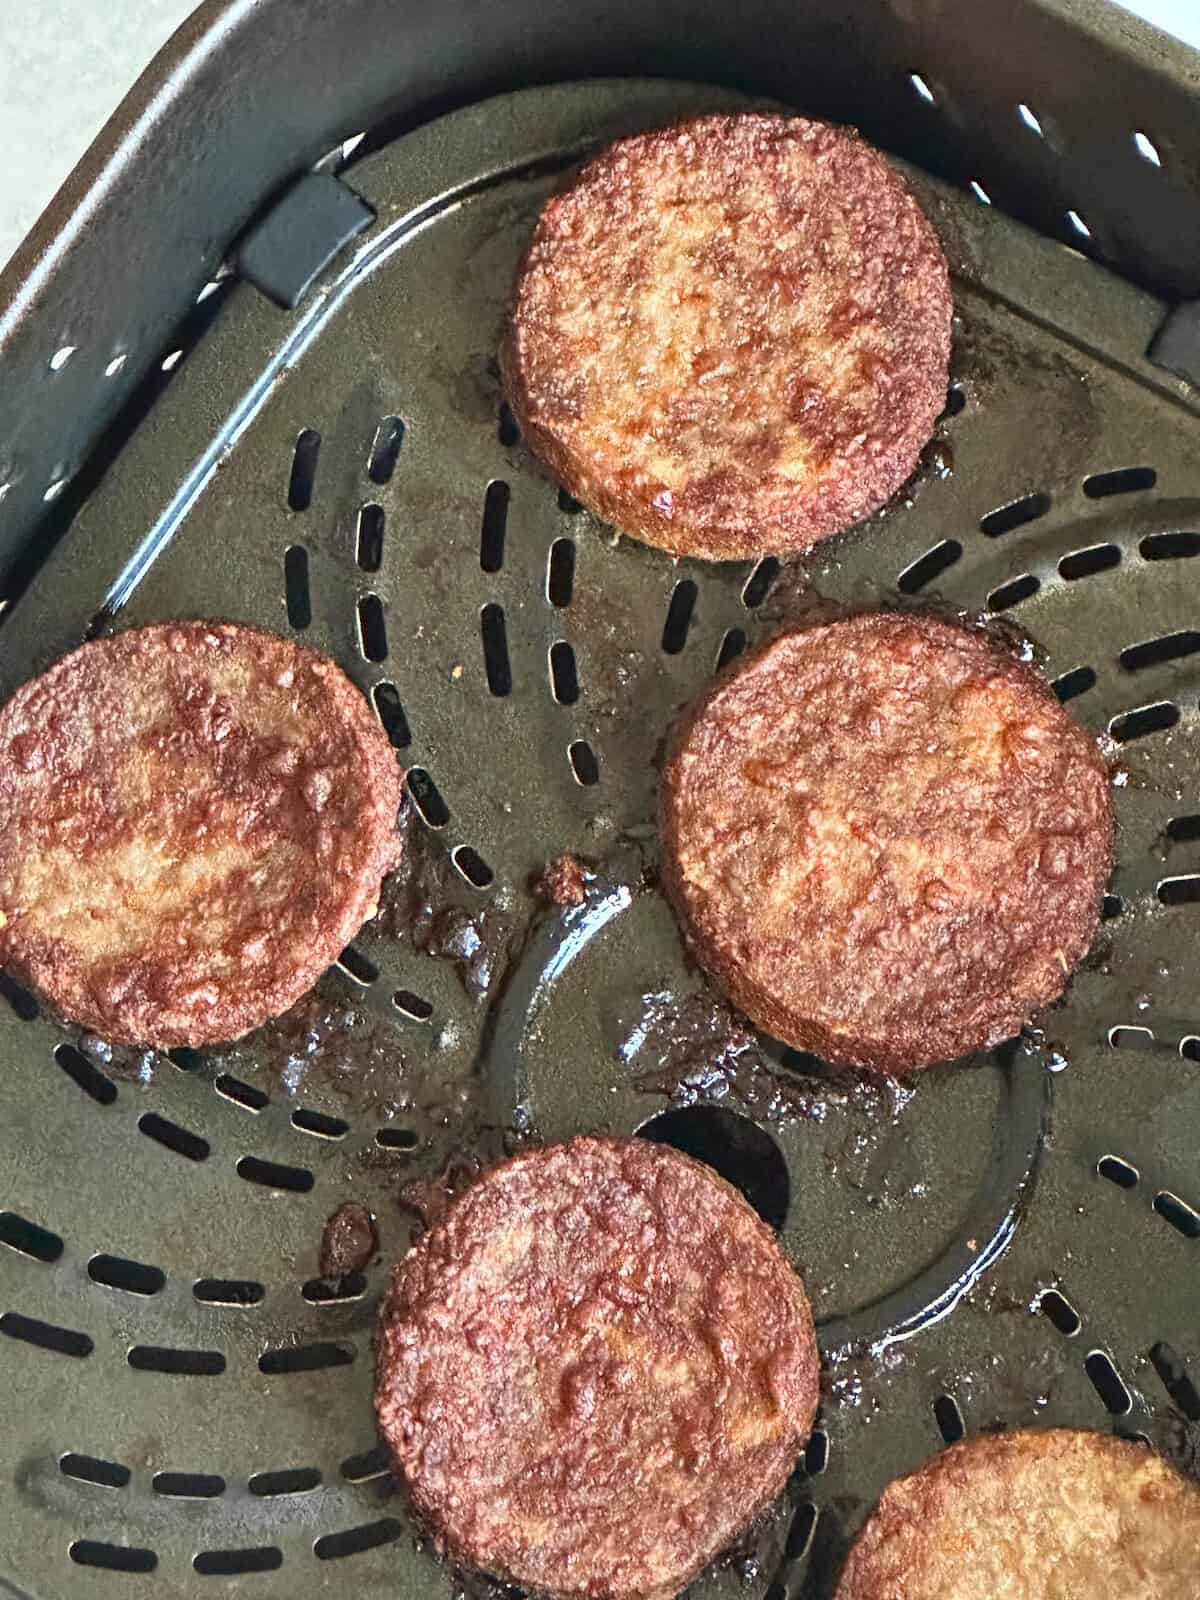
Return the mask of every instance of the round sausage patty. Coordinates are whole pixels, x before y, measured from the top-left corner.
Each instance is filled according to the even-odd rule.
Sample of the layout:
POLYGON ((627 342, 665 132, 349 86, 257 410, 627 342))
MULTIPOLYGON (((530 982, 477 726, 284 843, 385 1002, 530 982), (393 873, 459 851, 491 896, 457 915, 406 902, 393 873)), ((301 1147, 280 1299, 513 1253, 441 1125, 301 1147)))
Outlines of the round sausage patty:
POLYGON ((396 821, 403 779, 389 744, 361 693, 331 660, 267 632, 223 623, 173 622, 134 629, 85 645, 21 688, 0 712, 0 962, 43 994, 65 1016, 110 1040, 166 1047, 229 1040, 284 1010, 312 984, 376 908, 381 878, 398 860, 396 821))
POLYGON ((727 560, 806 548, 877 510, 909 477, 946 401, 952 304, 946 261, 934 231, 898 173, 852 131, 782 114, 710 115, 620 140, 582 168, 574 182, 545 205, 519 272, 509 335, 502 359, 510 404, 530 444, 574 497, 624 532, 678 555, 727 560))
POLYGON ((376 1388, 377 1420, 420 1513, 451 1557, 543 1594, 648 1600, 675 1594, 780 1491, 811 1428, 818 1397, 818 1363, 812 1318, 804 1290, 769 1229, 723 1178, 675 1150, 638 1139, 581 1138, 508 1161, 474 1184, 399 1265, 381 1317, 376 1388))
POLYGON ((889 1487, 852 1548, 834 1600, 1063 1600, 1196 1600, 1200 1576, 1200 1485, 1184 1478, 1141 1445, 1092 1432, 1053 1430, 990 1435, 953 1445, 889 1487))
POLYGON ((664 772, 659 803, 664 882, 700 962, 755 1024, 786 1043, 834 1062, 900 1073, 995 1044, 1017 1032, 1032 1010, 1057 996, 1093 938, 1111 857, 1111 780, 1097 743, 1067 716, 1040 675, 977 632, 924 616, 875 613, 783 633, 719 677, 681 721, 664 772))

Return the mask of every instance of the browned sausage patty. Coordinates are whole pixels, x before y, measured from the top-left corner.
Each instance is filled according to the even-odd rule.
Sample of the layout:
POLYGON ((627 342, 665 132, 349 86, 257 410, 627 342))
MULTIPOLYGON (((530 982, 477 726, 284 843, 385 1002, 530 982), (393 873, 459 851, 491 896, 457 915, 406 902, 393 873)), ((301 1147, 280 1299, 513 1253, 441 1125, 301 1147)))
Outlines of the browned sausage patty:
POLYGON ((332 661, 269 633, 222 623, 172 622, 130 630, 84 646, 20 689, 0 712, 0 962, 41 992, 63 1015, 113 1041, 169 1046, 231 1039, 284 1010, 306 990, 376 908, 381 877, 399 858, 395 824, 403 780, 392 750, 362 695, 332 661))
POLYGON ((1112 828, 1110 778, 1097 743, 1067 716, 1040 675, 974 631, 922 616, 876 613, 782 634, 721 676, 686 714, 675 735, 661 785, 660 816, 665 885, 703 965, 756 1024, 791 1045, 841 1063, 902 1072, 993 1044, 1015 1033, 1033 1009, 1057 996, 1093 937, 1110 860, 1112 828))
POLYGON ((1195 1600, 1200 1591, 1200 1485, 1183 1478, 1143 1446, 1092 1432, 1053 1430, 992 1435, 956 1444, 888 1487, 849 1555, 834 1600, 1118 1600, 1195 1600))
POLYGON ((543 1593, 627 1600, 677 1593, 780 1490, 812 1425, 818 1394, 818 1365, 812 1318, 803 1288, 771 1233, 736 1191, 709 1169, 669 1148, 634 1139, 581 1138, 509 1161, 478 1181, 399 1265, 379 1333, 376 1403, 379 1424, 419 1511, 452 1557, 543 1593))
POLYGON ((617 141, 543 208, 519 275, 503 364, 510 403, 531 445, 574 496, 623 531, 675 554, 723 560, 805 548, 875 511, 908 478, 946 403, 952 305, 946 262, 934 231, 897 172, 853 132, 795 116, 710 115, 617 141))

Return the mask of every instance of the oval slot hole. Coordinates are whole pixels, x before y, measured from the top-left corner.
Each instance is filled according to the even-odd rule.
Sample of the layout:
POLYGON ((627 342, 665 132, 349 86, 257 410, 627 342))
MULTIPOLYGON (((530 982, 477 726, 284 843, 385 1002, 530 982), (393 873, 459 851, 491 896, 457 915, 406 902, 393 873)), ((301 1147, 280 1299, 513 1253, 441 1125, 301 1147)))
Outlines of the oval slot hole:
POLYGON ((943 1393, 935 1399, 933 1407, 935 1419, 944 1440, 948 1445, 957 1442, 965 1436, 965 1425, 961 1410, 954 1396, 943 1393))
POLYGON ((744 652, 747 642, 746 633, 740 628, 735 627, 728 630, 723 638, 716 664, 717 671, 722 669, 744 652))
POLYGON ((554 541, 549 551, 547 577, 547 597, 552 604, 559 608, 570 606, 573 592, 575 565, 575 544, 570 538, 559 538, 554 541))
POLYGON ((692 579, 683 579, 676 584, 672 592, 664 625, 661 643, 663 651, 668 654, 679 654, 685 647, 698 593, 697 585, 692 579))
POLYGON ((742 602, 749 609, 756 609, 765 601, 772 585, 780 570, 780 563, 777 558, 768 556, 764 558, 754 567, 745 584, 742 593, 742 602))
POLYGON ((1163 1386, 1172 1401, 1190 1422, 1200 1422, 1200 1396, 1181 1359, 1172 1347, 1164 1342, 1158 1342, 1151 1348, 1150 1359, 1163 1386))
POLYGON ((789 1560, 799 1560, 806 1555, 811 1544, 818 1520, 817 1507, 809 1501, 800 1505, 796 1512, 789 1530, 785 1546, 785 1557, 789 1560))
POLYGON ((1044 516, 1051 509, 1051 498, 1046 492, 1034 492, 997 508, 983 516, 980 521, 981 531, 990 538, 998 537, 1044 516))
POLYGON ((1110 1154, 1102 1157, 1097 1164, 1097 1172, 1118 1187, 1129 1190, 1136 1187, 1140 1179, 1140 1175, 1137 1169, 1119 1157, 1110 1154))
POLYGON ((152 1573, 157 1566, 157 1556, 154 1551, 146 1548, 119 1546, 92 1540, 76 1540, 69 1547, 69 1558, 78 1565, 126 1573, 152 1573))
POLYGON ((1153 1200, 1154 1211, 1165 1220, 1180 1234, 1190 1239, 1200 1238, 1200 1217, 1194 1208, 1169 1191, 1159 1191, 1153 1200))
POLYGON ((201 1051, 185 1046, 173 1047, 167 1052, 168 1058, 173 1064, 182 1071, 188 1072, 197 1071, 206 1065, 206 1058, 201 1051))
POLYGON ((1129 647, 1121 651, 1118 659, 1123 669, 1133 672, 1190 656, 1200 652, 1200 632, 1188 629, 1179 631, 1129 647))
POLYGON ((89 1336, 13 1312, 0 1315, 0 1334, 45 1350, 77 1358, 89 1356, 95 1346, 89 1336))
POLYGON ((128 1364, 133 1370, 179 1376, 219 1376, 225 1371, 226 1362, 224 1355, 217 1351, 196 1350, 138 1345, 131 1348, 127 1355, 128 1364))
POLYGON ((512 412, 506 401, 502 402, 499 409, 497 433, 500 444, 506 448, 511 448, 519 442, 521 436, 520 431, 512 412))
POLYGON ((1120 896, 1112 894, 1104 894, 1102 901, 1102 919, 1107 920, 1112 920, 1121 915, 1125 906, 1120 896))
POLYGON ((366 1294, 367 1280, 365 1274, 358 1272, 348 1274, 336 1280, 317 1278, 307 1280, 302 1286, 301 1293, 305 1301, 314 1305, 322 1305, 351 1302, 361 1299, 366 1294))
POLYGON ((404 422, 397 416, 390 415, 380 420, 369 457, 368 474, 372 482, 381 485, 389 482, 393 474, 403 441, 405 432, 404 422))
POLYGON ((1166 831, 1169 839, 1175 842, 1192 842, 1200 839, 1200 815, 1196 814, 1177 816, 1169 820, 1166 831))
POLYGON ((1091 1382, 1110 1414, 1116 1416, 1127 1415, 1132 1410, 1132 1401, 1129 1392, 1109 1356, 1104 1351, 1096 1350, 1087 1355, 1085 1369, 1091 1382))
POLYGON ((227 1306, 248 1307, 259 1304, 265 1296, 264 1286, 256 1281, 245 1280, 201 1279, 193 1284, 193 1296, 202 1303, 227 1306))
POLYGON ((1111 544, 1103 544, 1067 554, 1058 562, 1058 571, 1065 581, 1073 581, 1114 568, 1120 563, 1121 553, 1118 546, 1111 544))
POLYGON ((313 1174, 307 1169, 271 1162, 250 1155, 239 1159, 236 1169, 239 1175, 247 1181, 274 1189, 307 1194, 312 1188, 314 1183, 313 1174))
POLYGON ((382 563, 385 516, 382 506, 374 502, 369 502, 361 507, 358 514, 356 538, 356 561, 360 570, 369 573, 379 572, 382 563))
POLYGON ((0 993, 18 1018, 23 1021, 33 1021, 39 1014, 39 1008, 33 996, 5 973, 0 972, 0 993))
POLYGON ((1065 703, 1085 693, 1095 686, 1098 677, 1090 666, 1083 666, 1061 675, 1053 681, 1052 686, 1057 697, 1061 703, 1065 703))
POLYGON ((1156 482, 1156 470, 1150 467, 1131 467, 1088 476, 1084 481, 1083 488, 1086 496, 1094 500, 1132 492, 1145 491, 1154 487, 1156 482))
POLYGON ((1108 1035, 1110 1047, 1118 1049, 1147 1051, 1154 1047, 1154 1034, 1152 1030, 1143 1026, 1118 1025, 1111 1028, 1108 1035))
POLYGON ((152 1478, 152 1489, 157 1494, 166 1497, 204 1499, 218 1497, 224 1493, 226 1486, 224 1478, 218 1475, 176 1472, 159 1472, 152 1478))
POLYGON ((383 604, 377 595, 369 594, 361 597, 358 603, 358 615, 361 652, 365 659, 372 662, 381 662, 388 657, 388 644, 383 604))
POLYGON ((298 435, 294 449, 287 496, 289 508, 294 511, 305 511, 311 506, 322 436, 316 429, 306 428, 298 435))
POLYGON ((1171 728, 1178 723, 1180 716, 1179 708, 1173 702, 1163 701, 1130 712, 1112 719, 1109 726, 1109 732, 1114 739, 1123 743, 1171 728))
POLYGON ((512 680, 504 612, 498 604, 490 603, 482 608, 480 615, 480 626, 486 676, 488 687, 493 696, 504 697, 511 693, 512 680))
POLYGON ((568 748, 568 759, 576 781, 582 786, 587 787, 595 786, 599 781, 599 765, 595 753, 586 741, 579 740, 573 742, 568 748))
POLYGON ((377 714, 393 747, 401 749, 407 748, 411 742, 411 733, 399 694, 394 684, 385 681, 374 685, 373 700, 377 714))
POLYGON ((349 1457, 341 1463, 340 1472, 343 1478, 352 1483, 364 1482, 387 1474, 390 1469, 388 1452, 385 1446, 377 1444, 366 1451, 349 1457))
POLYGON ((375 1142, 383 1148, 408 1151, 416 1148, 419 1142, 419 1137, 415 1131, 405 1128, 388 1128, 380 1128, 375 1135, 375 1142))
POLYGON ((480 565, 483 572, 491 574, 499 571, 503 568, 506 531, 510 492, 509 484, 501 480, 493 480, 486 488, 480 538, 480 565))
POLYGON ((347 946, 338 958, 338 965, 360 984, 368 986, 379 978, 379 970, 367 956, 352 946, 347 946))
POLYGON ((214 1087, 223 1097, 250 1111, 259 1112, 269 1104, 269 1096, 257 1087, 247 1084, 227 1074, 221 1074, 215 1080, 214 1087))
POLYGON ((64 1247, 63 1240, 56 1234, 14 1213, 0 1211, 0 1243, 22 1254, 47 1264, 52 1263, 61 1257, 64 1247))
POLYGON ((315 1541, 313 1549, 318 1560, 340 1559, 393 1542, 401 1537, 405 1530, 404 1525, 396 1519, 386 1518, 341 1532, 325 1535, 315 1541))
POLYGON ((1139 549, 1143 558, 1149 561, 1191 558, 1200 554, 1200 533, 1189 531, 1172 531, 1147 536, 1140 542, 1139 549))
POLYGON ((308 1492, 321 1485, 321 1472, 315 1468, 300 1468, 257 1473, 248 1480, 249 1492, 260 1497, 284 1496, 308 1492))
POLYGON ((1157 886, 1157 897, 1162 904, 1170 906, 1194 903, 1200 900, 1200 875, 1182 875, 1161 880, 1157 886))
POLYGON ((397 1010, 416 1021, 426 1021, 432 1016, 434 1008, 429 1001, 410 991, 402 989, 395 992, 393 996, 393 1003, 397 1010))
POLYGON ((333 1140, 344 1138, 349 1131, 350 1124, 342 1119, 324 1114, 307 1108, 299 1108, 292 1112, 291 1122, 296 1128, 317 1137, 333 1140))
POLYGON ((1048 1290, 1040 1297, 1038 1308, 1058 1332, 1066 1337, 1073 1337, 1081 1330, 1081 1318, 1071 1303, 1058 1290, 1048 1290))
POLYGON ((1023 574, 992 591, 987 600, 987 608, 993 612, 1003 612, 1037 593, 1040 586, 1039 580, 1031 574, 1023 574))
POLYGON ((289 624, 294 630, 302 631, 310 625, 312 618, 308 554, 304 546, 294 545, 286 550, 284 560, 286 611, 289 624))
POLYGON ((329 1342, 315 1342, 310 1344, 265 1351, 259 1358, 259 1370, 266 1375, 282 1375, 317 1371, 349 1365, 354 1361, 354 1349, 329 1342))
POLYGON ((272 1571, 281 1567, 283 1559, 281 1551, 275 1547, 254 1547, 200 1552, 194 1557, 193 1567, 198 1574, 208 1576, 225 1576, 272 1571))
POLYGON ((579 687, 575 655, 572 646, 564 641, 558 641, 551 646, 550 663, 552 692, 556 703, 573 706, 579 699, 579 687))
POLYGON ((443 827, 448 823, 450 816, 448 807, 430 774, 422 767, 411 767, 406 774, 406 785, 423 820, 428 826, 435 829, 443 827))
POLYGON ((957 540, 947 539, 932 548, 903 571, 898 578, 897 583, 901 593, 912 594, 921 591, 957 563, 962 554, 962 546, 957 540))
POLYGON ((161 1292, 166 1285, 166 1276, 158 1267, 107 1254, 97 1254, 88 1261, 88 1275, 96 1283, 140 1296, 152 1296, 161 1292))
POLYGON ((210 1153, 210 1146, 205 1139, 154 1113, 146 1113, 139 1119, 138 1128, 147 1136, 173 1152, 195 1162, 205 1161, 210 1153))
POLYGON ((119 1489, 127 1486, 131 1478, 130 1469, 118 1463, 69 1452, 63 1455, 59 1462, 60 1471, 67 1477, 99 1486, 119 1489))
POLYGON ((567 515, 576 515, 583 510, 582 504, 568 493, 565 489, 559 488, 557 495, 557 504, 560 511, 567 515))
POLYGON ((111 1105, 117 1098, 117 1087, 77 1049, 68 1043, 61 1043, 55 1048, 54 1055, 60 1067, 89 1097, 102 1106, 111 1105))
POLYGON ((494 882, 494 873, 486 861, 469 845, 460 845, 453 850, 451 859, 458 872, 474 887, 481 890, 489 887, 494 882))
POLYGON ((829 1436, 823 1429, 816 1429, 811 1436, 804 1457, 804 1469, 807 1475, 812 1477, 821 1475, 827 1468, 829 1456, 829 1436))

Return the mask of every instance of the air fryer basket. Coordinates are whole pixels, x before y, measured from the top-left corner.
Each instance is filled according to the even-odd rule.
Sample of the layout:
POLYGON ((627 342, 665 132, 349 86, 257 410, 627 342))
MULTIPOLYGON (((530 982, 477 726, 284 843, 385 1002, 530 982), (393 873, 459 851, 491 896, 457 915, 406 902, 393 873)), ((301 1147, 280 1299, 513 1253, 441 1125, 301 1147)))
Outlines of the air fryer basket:
MULTIPOLYGON (((234 274, 217 279, 79 478, 50 497, 73 514, 60 528, 27 517, 39 435, 21 460, 6 548, 14 600, 0 628, 0 694, 87 635, 165 616, 222 616, 289 631, 337 657, 373 701, 409 774, 409 859, 374 922, 290 1017, 228 1050, 143 1057, 59 1026, 6 978, 0 1001, 0 1470, 0 1589, 27 1596, 236 1593, 297 1598, 352 1583, 364 1595, 447 1595, 460 1585, 413 1529, 371 1429, 371 1329, 388 1268, 436 1197, 509 1148, 580 1131, 649 1132, 713 1161, 777 1227, 812 1292, 827 1367, 820 1427, 780 1506, 695 1592, 815 1600, 882 1485, 964 1430, 1055 1422, 1144 1435, 1186 1467, 1196 1462, 1200 1091, 1197 730, 1200 642, 1189 559, 1200 554, 1195 391, 1144 357, 1168 305, 965 190, 912 171, 954 267, 957 322, 948 409, 916 478, 886 511, 801 564, 680 564, 614 535, 557 492, 528 454, 501 402, 494 358, 513 269, 539 205, 583 152, 616 133, 741 99, 724 88, 627 76, 511 92, 333 153, 321 166, 365 201, 365 224, 289 311, 234 274), (1118 858, 1097 946, 1068 993, 1020 1042, 893 1090, 854 1085, 739 1026, 688 963, 655 881, 655 767, 670 718, 727 657, 784 620, 832 602, 986 610, 1117 753, 1118 858), (317 1259, 324 1220, 347 1199, 376 1213, 382 1253, 363 1275, 321 1281, 317 1259), (566 910, 534 900, 529 881, 561 853, 577 854, 591 873, 584 905, 566 910)), ((1143 280, 1184 288, 1197 201, 1147 105, 1122 133, 1135 163, 1110 209, 1070 205, 1080 251, 1103 249, 1143 280), (1147 221, 1144 256, 1113 220, 1167 204, 1133 182, 1173 187, 1178 234, 1147 221)), ((63 431, 95 445, 105 406, 77 398, 122 353, 13 305, 6 358, 40 332, 46 371, 23 391, 32 417, 59 379, 77 384, 63 431)), ((915 154, 963 119, 949 73, 912 54, 889 92, 920 132, 888 141, 915 154)), ((1057 121, 1033 96, 1017 111, 991 198, 1028 163, 1031 206, 1057 121)), ((274 293, 314 239, 278 254, 276 209, 243 242, 244 271, 274 293)), ((1149 64, 1108 54, 1114 105, 1149 64)), ((282 204, 331 218, 326 185, 282 204)), ((837 114, 832 88, 806 95, 803 76, 789 100, 837 114)), ((1021 27, 1063 28, 1063 10, 1030 6, 1021 27)), ((777 73, 708 71, 779 93, 777 73)), ((1077 36, 1082 59, 1102 50, 1096 29, 1077 36)))

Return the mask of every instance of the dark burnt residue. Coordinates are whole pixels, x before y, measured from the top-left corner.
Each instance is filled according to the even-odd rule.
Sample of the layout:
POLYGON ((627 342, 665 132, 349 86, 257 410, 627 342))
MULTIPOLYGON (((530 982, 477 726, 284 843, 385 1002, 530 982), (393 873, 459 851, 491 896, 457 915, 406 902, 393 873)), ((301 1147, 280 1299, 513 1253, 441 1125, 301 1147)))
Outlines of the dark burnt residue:
POLYGON ((518 927, 511 900, 500 888, 481 906, 479 891, 472 890, 461 881, 443 847, 406 801, 399 824, 405 843, 400 865, 384 882, 374 929, 411 945, 415 950, 453 963, 468 995, 478 1002, 490 993, 506 969, 518 927))
POLYGON ((331 1215, 325 1224, 319 1249, 319 1269, 321 1277, 331 1281, 338 1281, 350 1275, 365 1271, 379 1250, 379 1241, 373 1217, 366 1207, 356 1202, 346 1202, 331 1215))
POLYGON ((661 1094, 680 1104, 731 1099, 764 1120, 781 1121, 802 1117, 821 1120, 829 1090, 827 1082, 808 1081, 770 1059, 755 1034, 725 1001, 704 990, 681 995, 665 988, 641 995, 635 1006, 610 1020, 614 1054, 632 1067, 634 1084, 640 1091, 661 1094))
POLYGON ((282 1016, 241 1041, 209 1054, 219 1070, 290 1097, 328 1102, 331 1095, 355 1113, 369 1113, 384 1121, 403 1116, 419 1135, 429 1136, 460 1115, 470 1097, 469 1086, 447 1071, 441 1056, 405 1053, 394 1030, 346 992, 341 979, 328 973, 311 992, 282 1016))

